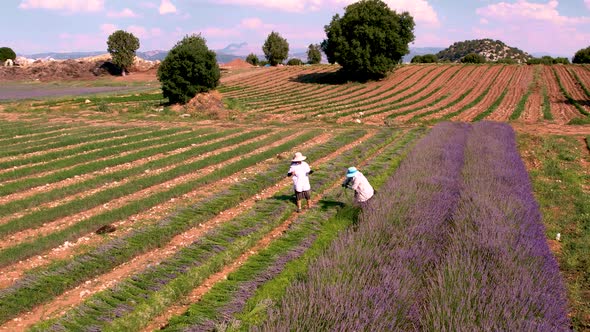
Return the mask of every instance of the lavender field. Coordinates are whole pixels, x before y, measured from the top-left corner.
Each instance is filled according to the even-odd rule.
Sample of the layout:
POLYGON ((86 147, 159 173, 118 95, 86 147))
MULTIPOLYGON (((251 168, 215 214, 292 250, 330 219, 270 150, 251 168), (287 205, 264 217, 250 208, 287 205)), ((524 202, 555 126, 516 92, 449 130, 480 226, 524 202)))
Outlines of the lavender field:
POLYGON ((268 320, 256 328, 263 331, 310 330, 357 331, 363 330, 494 331, 569 331, 571 323, 567 315, 566 291, 556 261, 548 247, 538 205, 533 196, 529 176, 517 150, 514 132, 508 124, 481 122, 476 124, 442 123, 433 128, 429 135, 417 143, 397 171, 380 189, 371 208, 362 215, 358 228, 346 231, 309 268, 306 274, 288 288, 280 304, 270 311, 268 320))

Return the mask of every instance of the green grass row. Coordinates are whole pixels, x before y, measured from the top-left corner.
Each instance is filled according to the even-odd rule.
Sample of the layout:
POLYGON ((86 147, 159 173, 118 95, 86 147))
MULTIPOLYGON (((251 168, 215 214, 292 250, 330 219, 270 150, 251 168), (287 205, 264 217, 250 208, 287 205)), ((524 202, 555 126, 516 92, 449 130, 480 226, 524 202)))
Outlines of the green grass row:
MULTIPOLYGON (((239 135, 236 140, 232 135, 239 131, 235 130, 226 130, 181 141, 172 144, 178 146, 187 146, 192 144, 202 145, 180 153, 167 156, 154 160, 126 169, 93 177, 61 188, 57 188, 46 192, 40 193, 18 200, 14 200, 0 206, 0 216, 4 216, 19 212, 29 208, 38 206, 44 203, 59 199, 95 188, 105 184, 128 179, 143 174, 148 170, 161 168, 184 162, 186 160, 207 152, 210 152, 237 142, 254 138, 264 133, 261 131, 253 131, 239 135), (211 142, 221 138, 225 138, 219 142, 211 142)), ((150 154, 141 153, 135 154, 135 158, 152 156, 159 152, 165 152, 169 151, 169 145, 158 148, 143 151, 150 154)), ((133 160, 129 160, 126 162, 133 162, 133 160)))
POLYGON ((0 143, 4 143, 5 140, 17 140, 23 138, 15 138, 15 136, 21 136, 34 137, 34 135, 44 134, 50 132, 56 132, 61 130, 68 129, 72 127, 71 125, 59 124, 42 124, 35 122, 29 123, 25 123, 21 122, 14 125, 11 122, 8 128, 4 128, 0 135, 1 140, 0 143))
MULTIPOLYGON (((292 194, 292 189, 286 188, 273 197, 257 203, 248 213, 241 215, 213 230, 173 257, 161 263, 156 267, 143 272, 128 279, 109 290, 96 295, 83 306, 85 308, 92 307, 92 309, 81 314, 80 308, 60 320, 65 325, 75 321, 77 326, 99 326, 106 331, 129 330, 136 330, 146 323, 146 318, 152 317, 158 314, 201 283, 209 276, 231 262, 255 244, 271 230, 281 224, 288 215, 294 211, 294 204, 288 199, 292 194), (123 315, 118 309, 123 305, 128 309, 129 313, 123 315), (101 326, 101 322, 108 321, 114 319, 108 326, 101 326)), ((363 143, 363 147, 354 149, 341 155, 326 165, 321 165, 320 170, 312 175, 315 191, 322 192, 342 176, 342 171, 349 162, 356 163, 368 157, 381 146, 395 139, 396 135, 384 131, 363 143)), ((75 328, 73 325, 66 328, 75 328)))
MULTIPOLYGON (((271 186, 284 178, 287 165, 282 162, 277 161, 268 169, 202 200, 194 205, 180 210, 157 223, 138 229, 123 237, 110 241, 87 253, 79 255, 68 261, 59 262, 33 272, 22 279, 16 284, 0 292, 0 322, 3 322, 41 303, 48 301, 57 295, 99 274, 104 273, 138 255, 161 246, 177 235, 214 217, 223 211, 251 197, 262 190, 271 186)), ((364 135, 364 131, 348 131, 336 136, 325 144, 313 147, 304 152, 310 160, 324 156, 364 135)), ((289 150, 316 133, 311 132, 262 154, 244 159, 227 172, 236 172, 283 151, 289 150)))
MULTIPOLYGON (((3 147, 3 151, 15 150, 27 148, 34 146, 39 146, 45 144, 49 144, 57 142, 61 140, 66 136, 70 136, 72 135, 77 136, 86 133, 91 132, 99 134, 111 130, 116 131, 122 127, 106 127, 75 126, 70 128, 65 129, 58 132, 44 132, 30 137, 22 138, 16 138, 1 140, 0 143, 3 147)), ((24 124, 19 122, 10 124, 14 126, 20 126, 24 124)))
POLYGON ((575 79, 582 89, 586 95, 586 96, 590 98, 590 91, 580 78, 572 68, 570 68, 569 71, 570 73, 575 79))
POLYGON ((557 232, 561 234, 561 241, 554 252, 557 258, 568 289, 568 295, 574 331, 582 331, 590 328, 590 273, 590 196, 588 192, 588 183, 590 183, 590 175, 584 167, 590 161, 590 157, 587 148, 581 145, 576 137, 568 136, 535 136, 528 134, 520 134, 519 143, 522 151, 527 151, 533 161, 532 165, 540 165, 529 170, 533 185, 536 198, 540 205, 547 236, 551 240, 555 240, 557 232))
POLYGON ((24 142, 21 140, 13 145, 3 145, 2 149, 0 152, 0 157, 21 155, 35 152, 44 151, 61 147, 66 147, 70 145, 80 144, 94 140, 108 138, 110 133, 116 134, 121 131, 126 131, 130 128, 118 127, 104 127, 74 129, 57 135, 53 134, 48 134, 47 137, 24 142))
MULTIPOLYGON (((0 168, 8 168, 45 162, 55 162, 63 157, 67 157, 71 160, 76 160, 83 154, 107 148, 114 147, 137 141, 174 134, 180 131, 176 129, 158 130, 150 131, 140 128, 130 128, 128 129, 99 135, 89 142, 80 144, 74 147, 63 146, 64 148, 57 151, 52 151, 42 154, 0 162, 0 168)), ((46 170, 45 165, 30 165, 29 169, 41 168, 46 170)), ((79 140, 79 138, 74 138, 71 140, 67 140, 65 144, 72 145, 72 141, 79 140)), ((13 171, 18 174, 18 170, 13 171)))
MULTIPOLYGON (((231 150, 217 154, 189 163, 180 164, 166 171, 156 174, 137 178, 119 186, 106 189, 91 195, 76 199, 55 207, 42 209, 7 222, 0 225, 0 236, 4 236, 30 228, 34 228, 46 223, 71 215, 85 211, 114 200, 193 172, 200 169, 223 162, 235 157, 255 151, 280 139, 285 134, 281 132, 269 136, 261 140, 238 146, 231 150)), ((248 139, 259 136, 262 132, 251 132, 248 137, 234 137, 229 140, 220 142, 194 149, 193 153, 197 155, 242 142, 244 138, 248 139)), ((19 250, 25 247, 36 247, 35 243, 44 242, 42 238, 30 243, 22 243, 14 247, 20 257, 28 250, 19 250)), ((97 215, 85 220, 103 220, 105 215, 117 216, 113 211, 126 211, 125 206, 97 215)), ((174 192, 176 187, 171 187, 170 191, 174 192)), ((204 180, 200 179, 191 181, 201 182, 204 180)), ((0 251, 0 256, 3 257, 4 251, 0 251)), ((205 176, 208 180, 214 176, 205 176)), ((60 233, 69 233, 67 229, 60 233)), ((0 257, 0 265, 3 265, 3 261, 0 257)), ((184 183, 177 186, 183 187, 184 183)), ((234 166, 231 163, 228 167, 234 166)), ((76 236, 80 233, 76 232, 76 236)), ((8 248, 7 251, 13 248, 8 248)))
POLYGON ((540 71, 543 67, 537 66, 534 72, 533 80, 527 88, 527 92, 522 96, 515 108, 515 109, 511 114, 509 118, 511 120, 518 120, 524 111, 529 98, 532 93, 534 89, 539 89, 540 71))
MULTIPOLYGON (((156 139, 149 144, 145 142, 138 142, 126 145, 118 148, 101 151, 101 154, 106 154, 102 157, 111 156, 113 157, 76 166, 63 170, 58 170, 57 172, 37 177, 32 177, 0 186, 0 196, 3 196, 42 185, 54 183, 78 175, 90 173, 110 167, 130 162, 156 154, 161 153, 165 153, 172 150, 186 147, 195 142, 195 140, 200 141, 200 135, 206 135, 212 131, 209 129, 198 129, 191 132, 161 137, 156 139), (131 152, 125 155, 119 155, 125 152, 131 152)), ((54 169, 59 169, 57 164, 54 169)), ((71 161, 75 165, 75 159, 71 161)))
MULTIPOLYGON (((270 302, 278 302, 284 289, 300 275, 303 275, 309 261, 319 255, 343 231, 354 224, 356 217, 356 209, 343 201, 341 188, 328 191, 317 207, 299 217, 284 234, 265 249, 253 256, 237 270, 229 275, 227 279, 219 282, 197 302, 181 315, 171 318, 163 331, 182 331, 188 328, 203 328, 203 325, 228 326, 234 321, 240 322, 243 329, 252 324, 260 321, 265 314, 264 310, 270 302), (240 321, 234 318, 229 321, 227 315, 240 314, 240 321)), ((362 168, 366 174, 371 174, 371 182, 377 189, 395 170, 401 159, 400 153, 416 136, 416 132, 411 132, 391 144, 377 156, 373 157, 362 168)))

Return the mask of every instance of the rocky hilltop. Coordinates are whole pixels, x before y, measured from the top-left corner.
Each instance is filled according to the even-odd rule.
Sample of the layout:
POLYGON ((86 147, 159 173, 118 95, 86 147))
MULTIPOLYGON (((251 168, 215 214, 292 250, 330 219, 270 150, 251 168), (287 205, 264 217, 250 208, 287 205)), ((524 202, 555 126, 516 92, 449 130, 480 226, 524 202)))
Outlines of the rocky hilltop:
POLYGON ((476 40, 468 40, 455 43, 449 47, 437 53, 437 57, 442 61, 447 60, 453 62, 459 62, 466 54, 475 53, 481 55, 488 61, 494 62, 503 59, 511 59, 519 63, 526 63, 527 60, 531 58, 531 55, 517 48, 508 46, 500 40, 484 39, 480 39, 476 40))

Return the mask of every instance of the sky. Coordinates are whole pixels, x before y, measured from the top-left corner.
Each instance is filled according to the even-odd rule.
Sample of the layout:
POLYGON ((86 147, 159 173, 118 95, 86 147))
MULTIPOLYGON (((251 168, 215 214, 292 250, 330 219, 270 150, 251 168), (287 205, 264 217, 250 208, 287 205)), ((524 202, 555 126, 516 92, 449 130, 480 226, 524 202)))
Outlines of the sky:
MULTIPOLYGON (((66 52, 105 51, 108 34, 120 29, 130 32, 140 39, 140 51, 167 50, 188 34, 202 34, 211 50, 220 50, 231 44, 242 45, 232 53, 239 55, 262 54, 261 46, 272 31, 277 32, 289 42, 291 50, 306 49, 309 44, 319 43, 326 38, 324 28, 335 14, 344 14, 344 8, 355 0, 2 0, 0 7, 0 20, 5 28, 0 37, 0 47, 9 46, 18 54, 29 54, 45 52, 66 52)), ((577 50, 590 46, 590 0, 384 0, 390 8, 399 12, 408 11, 414 18, 416 25, 414 32, 416 39, 409 47, 447 47, 457 41, 486 38, 499 39, 509 45, 530 53, 544 53, 571 57, 577 50)))

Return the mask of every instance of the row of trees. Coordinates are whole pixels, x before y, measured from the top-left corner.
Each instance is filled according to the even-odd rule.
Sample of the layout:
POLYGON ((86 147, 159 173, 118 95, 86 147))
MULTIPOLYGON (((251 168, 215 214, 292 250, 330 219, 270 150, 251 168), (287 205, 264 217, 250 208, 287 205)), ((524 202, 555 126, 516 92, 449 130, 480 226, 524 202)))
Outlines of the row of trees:
MULTIPOLYGON (((261 61, 255 53, 250 53, 246 58, 246 62, 256 66, 263 66, 268 64, 273 66, 283 62, 287 58, 289 46, 288 42, 277 33, 273 31, 267 39, 263 47, 263 51, 265 54, 266 61, 261 61)), ((314 44, 310 44, 307 53, 307 64, 319 64, 322 58, 320 45, 314 44)), ((292 58, 287 61, 287 65, 302 65, 303 61, 296 58, 292 58)))

